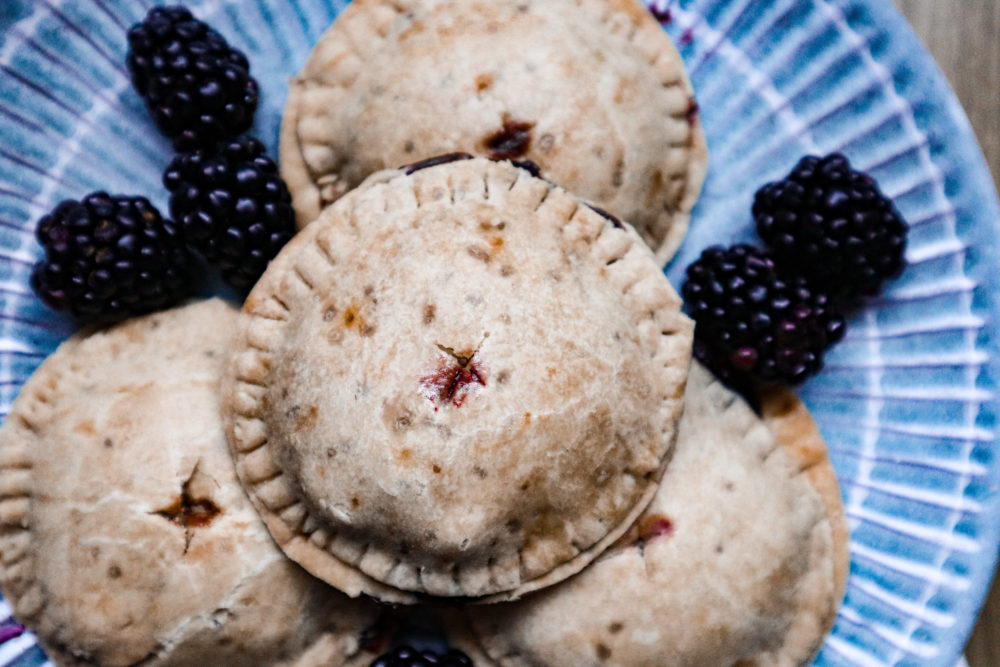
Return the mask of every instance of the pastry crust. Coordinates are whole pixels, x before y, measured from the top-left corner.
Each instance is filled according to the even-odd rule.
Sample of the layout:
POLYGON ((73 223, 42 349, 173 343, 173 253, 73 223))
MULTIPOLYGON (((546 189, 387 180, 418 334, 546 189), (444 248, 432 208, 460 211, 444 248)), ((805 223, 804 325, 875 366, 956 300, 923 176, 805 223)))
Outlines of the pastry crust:
POLYGON ((691 347, 692 324, 680 311, 680 301, 635 231, 602 216, 565 191, 505 162, 472 159, 406 173, 382 172, 325 211, 277 256, 247 300, 223 389, 224 413, 239 477, 281 548, 309 571, 353 596, 363 592, 394 602, 414 602, 417 595, 512 598, 562 579, 584 567, 630 525, 652 498, 673 443, 691 347))
POLYGON ((787 666, 808 664, 831 627, 844 592, 848 562, 846 526, 840 496, 822 440, 804 405, 789 390, 776 390, 763 396, 763 420, 697 364, 691 372, 677 447, 662 489, 630 535, 576 577, 518 602, 457 610, 448 615, 449 634, 456 645, 479 658, 476 664, 505 666, 549 664, 598 665, 736 665, 787 666))
POLYGON ((274 664, 294 660, 311 646, 330 665, 345 665, 359 655, 358 632, 378 614, 374 604, 346 598, 301 570, 276 548, 236 480, 219 415, 218 387, 221 365, 236 325, 237 311, 217 299, 128 321, 105 331, 70 339, 48 358, 26 384, 0 432, 0 586, 17 619, 35 631, 45 652, 60 665, 274 664))
POLYGON ((360 183, 370 173, 453 151, 536 162, 548 178, 633 224, 663 264, 672 256, 684 235, 707 169, 707 148, 691 86, 681 59, 667 35, 648 11, 634 0, 354 0, 319 40, 306 64, 291 84, 281 130, 281 172, 291 191, 300 227, 316 219, 321 209, 360 183))
POLYGON ((761 398, 762 417, 786 452, 798 465, 801 474, 805 477, 822 501, 832 537, 833 591, 828 591, 830 572, 823 568, 813 568, 800 586, 801 591, 796 603, 798 610, 781 646, 758 658, 758 664, 805 664, 816 654, 823 639, 833 626, 838 608, 846 590, 850 562, 848 529, 840 487, 825 443, 805 404, 789 388, 775 387, 764 392, 761 398))

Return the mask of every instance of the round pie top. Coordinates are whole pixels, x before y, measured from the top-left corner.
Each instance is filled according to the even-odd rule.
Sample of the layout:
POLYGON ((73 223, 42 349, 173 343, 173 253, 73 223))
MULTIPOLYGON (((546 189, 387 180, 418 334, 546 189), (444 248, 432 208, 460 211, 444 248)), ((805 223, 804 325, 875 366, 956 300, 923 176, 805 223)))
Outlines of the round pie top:
POLYGON ((61 665, 303 664, 299 656, 323 653, 326 665, 347 665, 359 657, 358 633, 379 614, 376 605, 340 595, 282 556, 237 482, 219 414, 218 386, 222 363, 236 325, 238 311, 216 299, 140 318, 87 337, 78 335, 62 345, 27 382, 0 431, 0 586, 18 621, 35 631, 44 650, 61 665))
POLYGON ((514 603, 467 608, 468 628, 460 619, 451 619, 456 643, 478 657, 476 664, 515 667, 562 664, 615 667, 710 665, 807 665, 832 625, 845 587, 848 564, 848 537, 839 489, 822 440, 804 405, 788 391, 772 392, 763 398, 764 417, 759 417, 740 399, 697 364, 691 370, 676 448, 657 497, 625 537, 575 578, 514 603))
POLYGON ((375 172, 455 150, 503 159, 531 159, 548 178, 633 224, 663 263, 673 254, 683 237, 707 167, 707 152, 693 93, 680 56, 657 21, 636 0, 354 0, 320 39, 307 63, 293 82, 283 119, 280 150, 282 174, 291 189, 300 227, 316 219, 321 209, 375 172))
POLYGON ((508 163, 478 158, 431 167, 379 173, 324 212, 276 257, 247 300, 222 396, 238 474, 281 548, 309 571, 350 594, 363 592, 389 600, 412 602, 416 593, 444 596, 516 596, 557 581, 582 568, 635 519, 654 494, 674 438, 691 347, 692 324, 680 311, 680 300, 633 229, 595 211, 565 191, 508 163))

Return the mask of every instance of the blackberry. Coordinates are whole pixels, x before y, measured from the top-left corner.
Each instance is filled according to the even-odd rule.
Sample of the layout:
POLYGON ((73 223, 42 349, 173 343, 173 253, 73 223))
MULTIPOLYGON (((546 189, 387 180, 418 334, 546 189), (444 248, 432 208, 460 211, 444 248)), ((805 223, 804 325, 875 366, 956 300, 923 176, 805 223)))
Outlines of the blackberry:
POLYGON ((371 663, 371 667, 472 667, 473 663, 467 655, 460 651, 452 649, 443 654, 438 654, 432 651, 419 651, 409 646, 401 646, 381 656, 371 663))
POLYGON ((184 248, 175 227, 143 197, 110 196, 103 192, 94 192, 80 201, 65 200, 40 220, 36 230, 36 238, 44 248, 46 257, 34 267, 31 281, 36 294, 52 309, 69 312, 80 320, 107 322, 158 309, 177 301, 189 293, 194 265, 192 258, 184 248))
POLYGON ((801 277, 785 278, 777 272, 773 258, 763 251, 748 245, 737 245, 727 249, 717 246, 706 249, 698 260, 688 267, 683 292, 689 311, 696 323, 695 356, 723 379, 736 386, 752 377, 765 381, 799 382, 821 369, 824 349, 841 339, 845 330, 844 320, 823 292, 815 290, 801 277))
POLYGON ((758 233, 770 247, 779 266, 807 277, 833 296, 847 300, 876 295, 885 281, 899 274, 904 266, 906 226, 892 202, 883 195, 875 181, 869 175, 852 170, 844 155, 833 154, 822 158, 811 156, 803 158, 786 179, 766 185, 756 195, 753 211, 758 233))
POLYGON ((177 150, 187 150, 237 136, 251 127, 259 96, 258 84, 249 74, 249 64, 243 53, 230 47, 224 38, 181 6, 152 8, 142 22, 132 27, 128 33, 129 50, 127 60, 134 86, 144 100, 160 130, 175 141, 177 150))
POLYGON ((243 137, 220 144, 211 150, 197 150, 176 155, 164 173, 164 182, 170 193, 170 210, 188 247, 199 252, 208 260, 219 265, 223 279, 235 287, 246 290, 253 285, 271 260, 296 231, 290 194, 273 161, 266 155, 264 146, 254 138, 243 137))

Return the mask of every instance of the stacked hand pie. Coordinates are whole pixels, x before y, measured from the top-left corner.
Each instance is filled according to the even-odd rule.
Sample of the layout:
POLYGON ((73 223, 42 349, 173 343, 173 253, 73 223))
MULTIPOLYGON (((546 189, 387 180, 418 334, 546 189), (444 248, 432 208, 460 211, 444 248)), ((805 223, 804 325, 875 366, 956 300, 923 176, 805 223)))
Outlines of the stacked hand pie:
POLYGON ((33 628, 49 657, 64 665, 291 664, 308 653, 320 664, 339 664, 358 653, 358 634, 379 615, 375 604, 336 593, 281 555, 239 486, 225 441, 219 404, 219 379, 239 314, 221 301, 212 300, 137 319, 91 336, 76 336, 62 345, 28 381, 0 431, 0 583, 17 619, 33 628))
POLYGON ((763 416, 756 415, 747 404, 696 364, 691 368, 675 452, 655 498, 624 539, 603 553, 595 563, 570 581, 514 603, 472 607, 449 615, 452 639, 483 665, 799 665, 809 661, 831 624, 847 580, 847 536, 839 490, 822 441, 803 404, 785 389, 762 396, 763 416))
POLYGON ((681 62, 658 24, 632 0, 462 1, 356 0, 327 32, 293 85, 282 135, 283 171, 293 191, 302 229, 274 260, 238 312, 217 300, 196 303, 68 340, 30 379, 0 431, 0 583, 15 612, 61 665, 367 665, 380 608, 369 600, 441 609, 451 639, 483 665, 795 665, 810 659, 833 621, 846 576, 846 534, 837 486, 823 444, 804 407, 787 391, 761 395, 761 416, 691 361, 693 326, 660 266, 679 241, 705 169, 704 144, 681 62))
POLYGON ((300 226, 315 220, 320 210, 376 171, 458 150, 500 159, 532 160, 546 177, 632 223, 663 264, 682 241, 707 168, 707 150, 691 85, 676 49, 652 15, 635 0, 354 0, 321 38, 303 69, 293 80, 282 126, 280 150, 282 173, 290 187, 300 226))
POLYGON ((691 345, 692 326, 652 255, 633 230, 615 224, 572 195, 510 164, 475 158, 417 171, 378 173, 327 210, 282 251, 248 298, 224 388, 224 406, 238 474, 282 549, 316 575, 352 594, 364 592, 391 600, 412 601, 416 593, 444 596, 518 595, 565 578, 587 564, 628 528, 652 497, 673 443, 691 345))

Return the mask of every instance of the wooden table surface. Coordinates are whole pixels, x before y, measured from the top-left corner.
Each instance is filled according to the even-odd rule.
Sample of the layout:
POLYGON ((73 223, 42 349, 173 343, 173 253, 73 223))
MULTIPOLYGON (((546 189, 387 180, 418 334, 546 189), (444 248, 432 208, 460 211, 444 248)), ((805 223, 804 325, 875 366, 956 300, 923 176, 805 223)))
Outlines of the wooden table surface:
MULTIPOLYGON (((938 62, 968 113, 994 177, 994 181, 1000 187, 1000 69, 1000 0, 896 0, 896 4, 903 11, 938 62)), ((965 653, 971 667, 1000 667, 1000 582, 995 581, 987 603, 965 653)))

